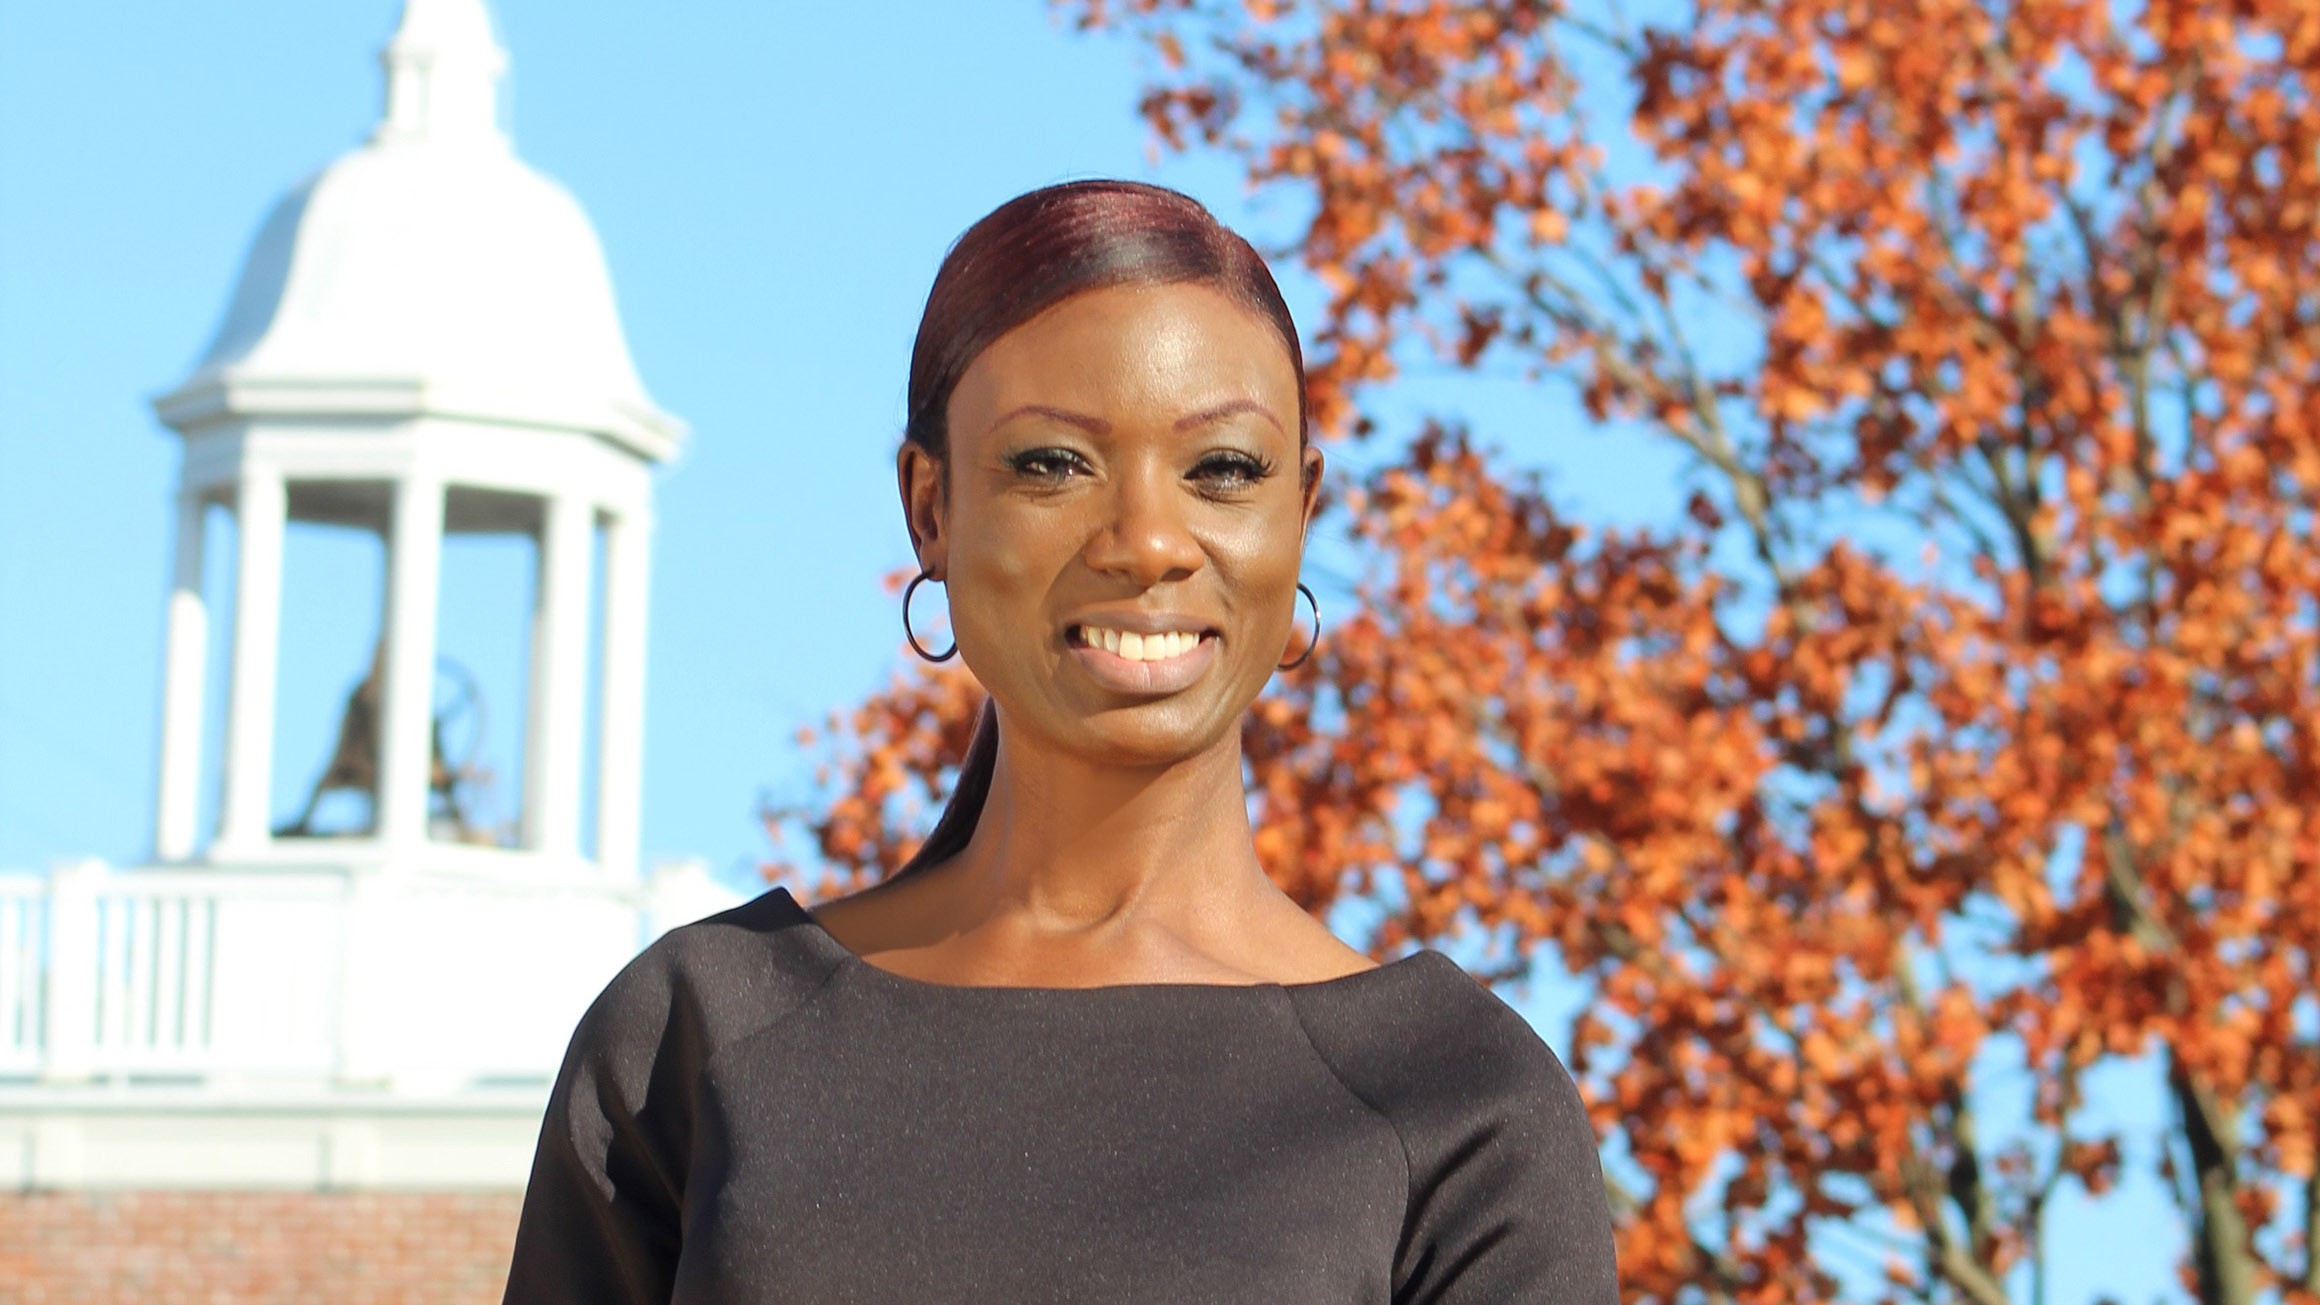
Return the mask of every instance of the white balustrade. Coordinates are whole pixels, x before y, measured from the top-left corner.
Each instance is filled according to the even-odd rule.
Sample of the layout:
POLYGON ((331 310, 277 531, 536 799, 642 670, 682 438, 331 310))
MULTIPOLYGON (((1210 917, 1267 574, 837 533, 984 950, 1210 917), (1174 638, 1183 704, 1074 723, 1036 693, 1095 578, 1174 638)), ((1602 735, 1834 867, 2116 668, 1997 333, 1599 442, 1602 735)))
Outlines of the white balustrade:
POLYGON ((44 881, 23 876, 0 881, 0 1074, 31 1075, 52 1083, 126 1076, 187 1077, 219 1072, 327 1071, 333 1057, 329 1004, 311 996, 336 987, 335 944, 344 886, 328 876, 238 876, 167 871, 119 875, 92 864, 61 867, 44 881))
POLYGON ((214 966, 219 900, 212 894, 146 890, 102 893, 98 898, 99 928, 95 965, 100 978, 93 1017, 96 1057, 101 1066, 147 1072, 203 1068, 212 1046, 214 966))
POLYGON ((0 1094, 10 1081, 50 1089, 100 1082, 237 1085, 270 1078, 352 1086, 388 1084, 432 1092, 484 1081, 546 1081, 584 1005, 650 935, 731 902, 697 865, 663 866, 629 886, 525 883, 447 875, 350 874, 342 868, 219 871, 160 866, 117 871, 94 862, 60 867, 46 876, 0 876, 0 1094))
POLYGON ((333 1065, 333 1030, 329 1002, 314 998, 339 983, 334 961, 343 885, 326 876, 235 876, 168 871, 118 875, 90 865, 62 867, 45 880, 19 876, 0 881, 0 1075, 36 1077, 51 1084, 120 1077, 197 1078, 216 1073, 325 1072, 333 1065))
POLYGON ((36 1073, 41 1063, 44 946, 47 930, 47 895, 41 881, 0 879, 0 1074, 36 1073))

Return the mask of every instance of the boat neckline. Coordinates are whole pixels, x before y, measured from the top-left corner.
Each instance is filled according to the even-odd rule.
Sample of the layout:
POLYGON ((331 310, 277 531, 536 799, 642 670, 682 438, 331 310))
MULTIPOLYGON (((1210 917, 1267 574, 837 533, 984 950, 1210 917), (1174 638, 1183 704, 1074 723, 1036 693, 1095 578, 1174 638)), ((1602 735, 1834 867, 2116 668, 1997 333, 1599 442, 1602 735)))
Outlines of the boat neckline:
POLYGON ((923 991, 1030 995, 1069 994, 1152 994, 1182 991, 1200 992, 1275 991, 1293 994, 1333 990, 1373 981, 1390 972, 1450 959, 1433 949, 1419 949, 1375 966, 1326 979, 1292 982, 1265 980, 1249 983, 1220 982, 1142 981, 1089 985, 961 984, 922 979, 892 971, 868 960, 842 942, 784 886, 772 889, 800 921, 811 928, 842 965, 868 973, 873 979, 896 987, 923 991))

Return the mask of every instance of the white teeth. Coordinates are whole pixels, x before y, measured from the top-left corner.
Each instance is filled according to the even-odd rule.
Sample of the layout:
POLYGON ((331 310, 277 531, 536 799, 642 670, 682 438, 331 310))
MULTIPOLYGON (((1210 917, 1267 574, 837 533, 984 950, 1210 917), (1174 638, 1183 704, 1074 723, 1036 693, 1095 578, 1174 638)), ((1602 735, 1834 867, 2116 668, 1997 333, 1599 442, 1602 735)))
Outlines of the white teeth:
POLYGON ((1198 633, 1182 631, 1148 634, 1089 626, 1082 626, 1080 640, 1088 646, 1102 648, 1129 660, 1154 661, 1170 660, 1195 649, 1202 638, 1198 633))

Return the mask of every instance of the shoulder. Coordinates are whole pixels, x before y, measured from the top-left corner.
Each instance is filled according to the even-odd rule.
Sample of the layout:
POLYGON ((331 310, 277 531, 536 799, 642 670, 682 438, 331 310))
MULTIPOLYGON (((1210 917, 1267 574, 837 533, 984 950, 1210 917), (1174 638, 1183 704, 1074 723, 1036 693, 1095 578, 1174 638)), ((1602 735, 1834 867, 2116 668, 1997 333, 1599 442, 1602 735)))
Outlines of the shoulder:
POLYGON ((692 1163, 695 1091, 702 1068, 719 1047, 767 1026, 809 1001, 832 967, 826 949, 816 949, 805 912, 779 888, 740 906, 670 931, 635 956, 601 991, 577 1024, 547 1104, 516 1237, 506 1300, 611 1300, 667 1299, 682 1240, 682 1211, 692 1163))
POLYGON ((1391 1123, 1405 1150, 1410 1184, 1396 1299, 1433 1302, 1612 1301, 1617 1299, 1610 1216, 1595 1132, 1583 1099, 1561 1060, 1525 1018, 1445 956, 1427 951, 1351 981, 1319 985, 1296 994, 1299 1010, 1315 1048, 1351 1091, 1391 1123))
POLYGON ((1500 997, 1441 953, 1426 951, 1345 981, 1295 990, 1301 1016, 1321 1055, 1382 1113, 1420 1117, 1491 1109, 1549 1114, 1565 1125, 1586 1126, 1583 1103, 1563 1063, 1532 1025, 1500 997))
POLYGON ((630 1049, 656 1059, 678 1050, 698 1064, 722 1044, 753 1033, 805 1003, 829 975, 836 959, 819 945, 809 918, 785 890, 776 888, 736 907, 668 931, 628 962, 603 989, 582 1019, 574 1035, 574 1048, 630 1049))

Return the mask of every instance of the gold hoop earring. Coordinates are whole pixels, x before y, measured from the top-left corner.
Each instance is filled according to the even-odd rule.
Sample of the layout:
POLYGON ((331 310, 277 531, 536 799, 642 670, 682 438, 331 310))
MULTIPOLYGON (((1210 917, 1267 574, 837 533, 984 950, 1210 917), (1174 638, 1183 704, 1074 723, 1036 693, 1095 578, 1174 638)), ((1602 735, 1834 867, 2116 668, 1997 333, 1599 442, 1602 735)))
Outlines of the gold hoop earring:
POLYGON ((1310 589, 1301 580, 1297 585, 1297 589, 1306 599, 1313 609, 1314 631, 1306 649, 1295 659, 1277 666, 1277 670, 1292 669, 1307 660, 1317 645, 1321 629, 1317 600, 1310 589))
POLYGON ((923 568, 905 588, 902 605, 902 619, 907 640, 915 652, 926 661, 936 663, 948 660, 958 652, 956 636, 950 649, 939 655, 931 654, 919 643, 911 626, 910 615, 911 596, 919 584, 931 578, 923 568))

